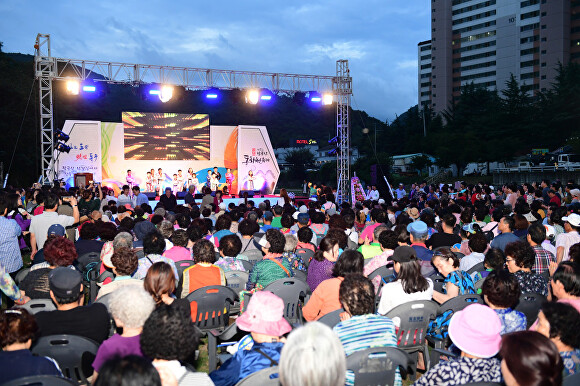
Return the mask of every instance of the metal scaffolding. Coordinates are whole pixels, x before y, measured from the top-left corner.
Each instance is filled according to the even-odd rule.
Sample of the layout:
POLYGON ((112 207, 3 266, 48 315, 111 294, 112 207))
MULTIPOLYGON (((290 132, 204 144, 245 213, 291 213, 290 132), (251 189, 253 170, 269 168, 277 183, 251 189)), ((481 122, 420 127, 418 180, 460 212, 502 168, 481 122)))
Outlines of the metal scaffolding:
POLYGON ((322 94, 331 93, 337 97, 337 128, 340 150, 337 154, 338 159, 337 167, 337 187, 339 192, 348 195, 349 169, 350 162, 349 151, 350 136, 349 123, 349 111, 352 79, 350 78, 347 60, 337 60, 337 76, 328 76, 224 70, 110 62, 51 57, 49 34, 37 34, 35 48, 35 75, 39 82, 39 103, 40 115, 42 183, 51 184, 54 177, 54 136, 53 113, 52 84, 53 80, 76 80, 80 82, 89 79, 99 82, 137 86, 141 84, 157 83, 181 86, 188 90, 207 89, 211 88, 222 89, 255 89, 264 88, 279 94, 293 94, 297 92, 315 91, 322 94))
POLYGON ((350 76, 348 65, 348 60, 337 60, 336 69, 337 74, 333 86, 334 94, 337 98, 337 139, 338 143, 337 160, 337 201, 340 203, 346 201, 350 201, 350 123, 349 117, 350 103, 352 92, 352 79, 350 76))

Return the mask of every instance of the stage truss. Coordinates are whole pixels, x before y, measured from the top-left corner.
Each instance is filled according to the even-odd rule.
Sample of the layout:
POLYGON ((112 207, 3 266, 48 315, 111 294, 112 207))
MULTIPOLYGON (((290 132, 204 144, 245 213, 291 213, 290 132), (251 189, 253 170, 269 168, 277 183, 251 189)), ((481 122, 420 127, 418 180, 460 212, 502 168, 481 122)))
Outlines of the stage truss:
POLYGON ((349 73, 347 60, 337 60, 337 76, 329 76, 239 71, 124 63, 52 57, 50 34, 37 34, 35 47, 35 76, 39 83, 39 98, 42 183, 51 184, 55 178, 54 153, 55 149, 52 86, 53 80, 77 80, 81 82, 89 78, 97 82, 138 86, 142 84, 160 83, 183 87, 187 90, 194 90, 214 88, 219 89, 250 89, 265 88, 277 94, 293 94, 297 92, 317 91, 322 94, 332 93, 337 103, 337 136, 339 151, 337 151, 337 186, 339 202, 347 201, 349 196, 350 160, 350 96, 352 92, 352 79, 349 73), (101 76, 105 79, 95 79, 92 75, 101 76))

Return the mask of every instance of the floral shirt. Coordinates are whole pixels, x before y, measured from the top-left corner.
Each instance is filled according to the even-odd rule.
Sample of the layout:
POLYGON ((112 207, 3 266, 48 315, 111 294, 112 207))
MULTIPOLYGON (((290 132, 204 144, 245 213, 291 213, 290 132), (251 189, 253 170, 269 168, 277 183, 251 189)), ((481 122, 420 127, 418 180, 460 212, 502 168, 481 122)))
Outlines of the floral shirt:
POLYGON ((509 308, 505 309, 496 309, 494 310, 498 315, 502 325, 500 335, 518 331, 522 331, 527 329, 527 323, 526 316, 521 312, 509 308))
POLYGON ((465 357, 461 357, 457 359, 449 361, 443 361, 434 366, 414 383, 414 385, 445 385, 449 386, 480 382, 494 382, 498 383, 502 381, 500 360, 493 358, 481 358, 477 359, 465 357))
POLYGON ((297 269, 303 271, 303 272, 307 272, 307 268, 301 256, 298 255, 292 252, 284 252, 281 256, 287 260, 293 270, 297 269))
POLYGON ((233 257, 220 257, 220 259, 214 263, 217 266, 221 268, 224 272, 235 271, 245 271, 245 269, 242 262, 239 260, 233 257))
POLYGON ((568 376, 572 374, 580 373, 580 349, 576 349, 576 350, 564 352, 560 352, 561 357, 563 361, 564 367, 563 373, 564 377, 568 376))
POLYGON ((20 294, 19 289, 9 274, 5 270, 2 264, 0 264, 0 290, 6 294, 6 296, 10 297, 11 299, 16 300, 20 298, 20 294))
POLYGON ((520 288, 522 293, 531 292, 540 294, 547 297, 548 291, 548 284, 547 280, 543 276, 530 272, 520 270, 513 274, 519 282, 520 288))

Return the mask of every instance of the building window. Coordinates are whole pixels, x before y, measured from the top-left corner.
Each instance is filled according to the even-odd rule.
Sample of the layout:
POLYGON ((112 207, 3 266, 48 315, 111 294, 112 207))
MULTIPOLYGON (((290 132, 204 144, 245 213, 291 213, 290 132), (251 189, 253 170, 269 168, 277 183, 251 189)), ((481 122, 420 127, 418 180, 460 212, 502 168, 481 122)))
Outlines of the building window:
POLYGON ((541 67, 546 67, 546 62, 542 62, 541 65, 541 67))
POLYGON ((543 55, 547 54, 546 53, 546 50, 542 50, 541 53, 543 55))
POLYGON ((548 27, 546 25, 542 25, 541 28, 541 29, 545 29, 548 27))
POLYGON ((541 78, 543 80, 547 79, 546 78, 546 75, 542 75, 541 78))
POLYGON ((539 16, 540 12, 538 11, 534 11, 526 13, 520 15, 520 20, 524 20, 530 18, 536 17, 539 16))

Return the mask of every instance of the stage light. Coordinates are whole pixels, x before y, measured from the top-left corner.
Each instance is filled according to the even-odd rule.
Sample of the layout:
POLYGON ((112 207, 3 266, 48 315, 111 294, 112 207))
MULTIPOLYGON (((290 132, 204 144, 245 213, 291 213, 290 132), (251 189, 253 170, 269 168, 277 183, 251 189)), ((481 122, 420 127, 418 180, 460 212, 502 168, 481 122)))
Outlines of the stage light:
POLYGON ((311 102, 315 103, 319 103, 322 101, 322 97, 319 92, 314 91, 310 91, 309 94, 309 98, 311 102))
POLYGON ((66 134, 60 130, 55 130, 55 137, 57 141, 67 142, 70 138, 71 137, 67 134, 66 134))
POLYGON ((337 148, 335 148, 331 150, 328 153, 328 155, 332 155, 337 154, 337 153, 339 149, 337 148))
POLYGON ((152 95, 154 95, 159 96, 161 92, 160 91, 160 90, 155 89, 151 89, 150 91, 149 89, 149 94, 152 95))
POLYGON ((215 88, 212 88, 205 91, 205 97, 208 102, 216 102, 220 99, 220 95, 219 90, 215 88))
POLYGON ((57 142, 56 150, 60 152, 69 153, 71 149, 71 147, 66 145, 63 143, 59 142, 58 144, 57 142))
POLYGON ((211 99, 217 99, 218 97, 218 95, 214 93, 208 93, 207 95, 206 93, 206 98, 211 99))
POLYGON ((96 92, 96 86, 90 85, 84 85, 82 88, 83 91, 86 92, 96 92))
POLYGON ((273 102, 275 98, 275 94, 273 94, 270 90, 266 89, 262 89, 260 92, 260 102, 266 104, 271 103, 273 102))
POLYGON ((173 90, 174 92, 173 86, 167 85, 163 85, 159 96, 161 102, 165 103, 169 101, 173 96, 173 90))
POLYGON ((327 93, 323 95, 323 104, 326 105, 331 105, 333 102, 333 95, 331 94, 327 93))
POLYGON ((256 90, 249 90, 246 95, 246 102, 254 105, 258 103, 259 99, 259 92, 256 90))
POLYGON ((80 89, 80 84, 78 80, 68 80, 66 83, 66 90, 69 95, 79 95, 80 89))
POLYGON ((272 99, 272 96, 270 95, 263 95, 259 98, 262 100, 268 101, 272 99))

